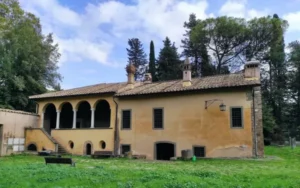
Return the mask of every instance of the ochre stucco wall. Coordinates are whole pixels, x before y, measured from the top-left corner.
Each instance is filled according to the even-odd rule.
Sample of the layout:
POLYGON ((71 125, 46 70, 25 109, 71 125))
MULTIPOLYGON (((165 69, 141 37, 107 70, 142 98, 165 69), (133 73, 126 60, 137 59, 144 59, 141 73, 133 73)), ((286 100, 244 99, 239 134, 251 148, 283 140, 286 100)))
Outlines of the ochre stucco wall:
POLYGON ((0 156, 2 155, 6 155, 12 153, 13 150, 6 145, 8 138, 24 138, 25 127, 37 127, 38 119, 39 119, 38 115, 33 114, 24 112, 10 110, 0 109, 0 125, 1 123, 3 127, 2 130, 2 134, 0 137, 2 139, 0 142, 0 156))
POLYGON ((149 98, 151 97, 134 97, 130 99, 122 99, 118 100, 119 106, 119 126, 121 129, 121 111, 125 109, 131 109, 132 113, 132 125, 131 130, 124 130, 120 129, 120 144, 130 144, 133 154, 146 154, 148 159, 154 159, 154 143, 164 141, 176 143, 176 156, 181 156, 181 150, 186 149, 192 149, 194 145, 206 146, 206 157, 248 157, 252 156, 251 100, 247 97, 246 90, 231 90, 233 91, 220 92, 191 94, 182 96, 179 95, 175 96, 170 95, 163 97, 149 98), (244 128, 236 129, 230 127, 230 108, 236 106, 243 107, 244 123, 244 128), (152 128, 153 124, 153 108, 164 108, 164 130, 155 130, 152 128), (210 100, 213 99, 221 99, 227 107, 227 111, 220 111, 219 106, 221 102, 215 102, 205 110, 205 100, 210 100))
POLYGON ((48 138, 41 129, 26 129, 26 133, 25 131, 26 137, 25 146, 27 147, 31 144, 35 144, 37 147, 37 151, 42 151, 43 149, 55 151, 55 143, 48 138))
MULTIPOLYGON (((58 111, 60 110, 63 104, 67 102, 71 103, 73 109, 78 109, 79 102, 87 101, 91 106, 91 108, 95 108, 98 102, 102 100, 106 100, 109 103, 111 111, 110 128, 97 128, 91 129, 87 128, 81 129, 51 129, 51 136, 66 150, 70 153, 75 154, 81 155, 85 154, 84 151, 87 142, 92 143, 92 152, 100 150, 101 151, 113 151, 114 147, 114 137, 115 117, 116 113, 115 104, 112 95, 103 95, 99 96, 87 96, 73 97, 52 99, 48 99, 37 101, 39 105, 39 109, 38 111, 41 116, 48 104, 53 103, 58 111), (100 148, 100 141, 103 141, 107 144, 105 149, 100 148), (73 149, 70 148, 69 141, 71 141, 75 144, 73 149)), ((39 121, 39 127, 43 128, 41 118, 39 121)), ((33 141, 33 139, 27 138, 28 142, 33 141)))
POLYGON ((52 135, 55 139, 55 140, 61 144, 69 153, 79 155, 83 155, 86 153, 84 152, 86 145, 86 143, 91 143, 92 145, 92 153, 95 151, 113 151, 114 143, 114 130, 112 129, 98 129, 94 128, 96 129, 85 129, 63 130, 52 130, 51 136, 52 135), (106 144, 106 148, 102 149, 100 145, 100 141, 104 141, 106 144), (69 141, 73 141, 74 145, 73 149, 70 148, 69 141))

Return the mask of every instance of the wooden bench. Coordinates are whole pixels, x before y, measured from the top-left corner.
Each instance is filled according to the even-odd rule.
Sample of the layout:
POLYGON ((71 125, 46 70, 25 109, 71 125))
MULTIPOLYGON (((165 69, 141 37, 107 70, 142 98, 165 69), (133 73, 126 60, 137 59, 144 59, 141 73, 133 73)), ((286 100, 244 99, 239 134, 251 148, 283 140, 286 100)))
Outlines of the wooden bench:
POLYGON ((110 157, 113 156, 113 152, 111 151, 95 151, 93 155, 92 154, 92 158, 106 157, 110 157))
POLYGON ((47 166, 48 163, 52 164, 50 163, 55 164, 53 163, 58 164, 70 164, 70 165, 75 167, 75 162, 71 159, 73 158, 64 158, 56 157, 58 158, 52 157, 45 157, 45 162, 47 166))

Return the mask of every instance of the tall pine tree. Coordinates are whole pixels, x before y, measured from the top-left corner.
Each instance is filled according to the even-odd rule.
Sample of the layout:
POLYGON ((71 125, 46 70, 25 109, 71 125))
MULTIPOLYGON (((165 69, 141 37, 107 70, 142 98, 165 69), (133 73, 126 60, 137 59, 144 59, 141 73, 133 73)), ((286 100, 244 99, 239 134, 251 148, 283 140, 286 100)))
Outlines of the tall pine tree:
POLYGON ((158 80, 161 81, 177 79, 181 79, 182 77, 182 73, 181 66, 183 62, 179 59, 179 55, 177 52, 177 47, 176 49, 174 42, 172 45, 170 40, 167 36, 166 39, 163 41, 164 45, 164 46, 160 51, 157 63, 158 63, 158 80))
POLYGON ((152 76, 152 80, 153 82, 157 81, 157 75, 155 57, 155 53, 154 44, 152 40, 150 43, 150 47, 149 62, 149 74, 150 72, 152 76))
POLYGON ((138 38, 131 38, 133 39, 129 39, 128 42, 129 48, 126 48, 128 56, 128 59, 129 63, 133 63, 133 64, 136 68, 137 71, 136 72, 134 76, 135 76, 135 80, 142 80, 146 71, 147 60, 147 56, 145 52, 142 44, 138 38))

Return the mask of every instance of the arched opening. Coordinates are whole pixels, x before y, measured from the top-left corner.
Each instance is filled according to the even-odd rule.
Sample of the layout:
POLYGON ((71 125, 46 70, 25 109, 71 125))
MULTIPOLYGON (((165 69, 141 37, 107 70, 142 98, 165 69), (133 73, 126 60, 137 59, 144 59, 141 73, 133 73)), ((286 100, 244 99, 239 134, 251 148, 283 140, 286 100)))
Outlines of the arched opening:
POLYGON ((35 144, 30 144, 29 146, 28 144, 27 150, 30 151, 37 151, 37 148, 35 144))
POLYGON ((100 142, 100 147, 101 149, 105 149, 106 148, 106 144, 103 140, 101 141, 100 142))
POLYGON ((73 118, 73 110, 72 105, 68 102, 62 105, 60 117, 60 128, 72 128, 73 118))
POLYGON ((73 141, 69 141, 69 146, 72 150, 74 147, 74 142, 73 141))
POLYGON ((44 114, 44 118, 43 127, 48 134, 51 134, 51 129, 55 129, 56 127, 56 120, 57 114, 55 105, 51 103, 47 105, 44 111, 45 112, 44 114))
POLYGON ((86 145, 86 155, 91 155, 92 151, 92 147, 90 143, 89 143, 87 144, 86 145))
POLYGON ((80 103, 78 108, 76 124, 76 128, 90 128, 91 126, 91 108, 90 104, 86 101, 84 101, 80 103))
POLYGON ((175 156, 175 144, 168 142, 160 142, 155 144, 156 160, 171 160, 169 159, 175 156))
POLYGON ((97 103, 95 111, 95 127, 107 128, 110 127, 110 116, 111 114, 110 107, 109 103, 105 100, 102 100, 97 103))

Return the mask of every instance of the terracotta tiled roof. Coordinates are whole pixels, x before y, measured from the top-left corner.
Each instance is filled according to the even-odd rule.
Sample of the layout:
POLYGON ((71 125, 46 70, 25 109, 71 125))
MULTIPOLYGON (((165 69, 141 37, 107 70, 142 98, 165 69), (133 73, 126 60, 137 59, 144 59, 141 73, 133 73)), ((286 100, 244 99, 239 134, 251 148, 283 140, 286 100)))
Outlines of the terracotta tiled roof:
POLYGON ((239 87, 244 86, 259 85, 261 81, 257 80, 245 80, 243 74, 230 74, 226 75, 222 75, 212 76, 194 79, 192 79, 192 85, 185 88, 182 84, 182 80, 167 81, 163 82, 158 82, 147 84, 143 84, 127 91, 119 92, 115 95, 117 96, 140 95, 141 95, 145 94, 175 92, 202 90, 204 90, 216 88, 220 88, 239 87))
POLYGON ((51 92, 38 95, 31 96, 28 98, 32 99, 51 98, 63 97, 70 96, 76 96, 83 95, 98 94, 111 93, 115 93, 120 89, 125 87, 126 85, 125 81, 124 83, 110 83, 106 84, 106 83, 88 86, 77 88, 60 91, 55 92, 51 92))
POLYGON ((123 96, 138 95, 149 94, 187 91, 204 90, 216 88, 222 88, 237 87, 258 85, 260 84, 260 80, 245 80, 243 74, 230 74, 226 75, 221 75, 192 79, 192 85, 185 87, 182 84, 182 80, 165 81, 161 82, 149 83, 136 83, 134 88, 126 87, 128 85, 125 83, 121 83, 101 84, 79 88, 61 91, 42 94, 40 95, 31 96, 30 99, 50 98, 57 97, 71 96, 82 95, 99 94, 108 93, 113 93, 117 96, 123 96))

